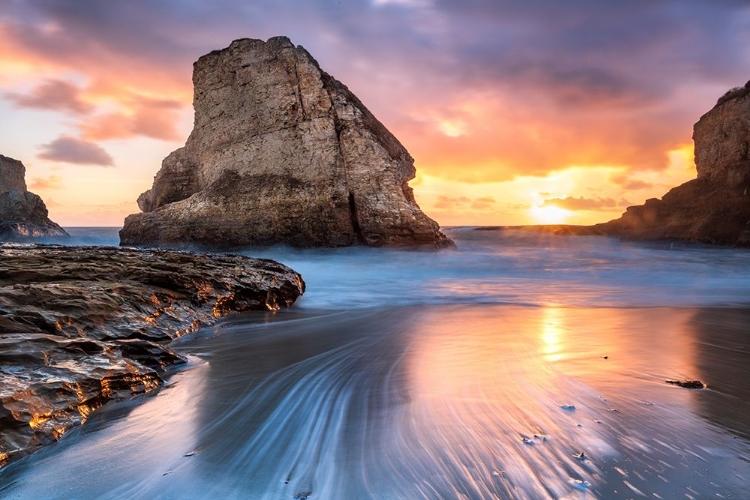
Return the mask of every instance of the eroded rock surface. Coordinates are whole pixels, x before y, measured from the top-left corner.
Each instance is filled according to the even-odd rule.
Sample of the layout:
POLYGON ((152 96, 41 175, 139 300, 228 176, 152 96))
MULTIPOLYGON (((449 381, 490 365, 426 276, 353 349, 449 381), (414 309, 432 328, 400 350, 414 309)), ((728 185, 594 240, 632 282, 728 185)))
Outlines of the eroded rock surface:
POLYGON ((92 411, 106 402, 149 391, 163 384, 160 374, 166 368, 183 360, 166 346, 169 341, 234 311, 271 310, 290 306, 304 291, 304 282, 295 271, 273 261, 225 255, 201 255, 170 251, 146 251, 113 248, 11 245, 0 245, 0 466, 58 439, 70 428, 83 422, 92 411))
POLYGON ((142 212, 128 217, 120 234, 122 245, 176 245, 188 243, 211 248, 224 248, 282 243, 303 247, 365 245, 444 247, 453 244, 419 208, 407 182, 415 177, 414 161, 405 148, 343 84, 323 71, 315 60, 302 46, 294 46, 288 38, 278 36, 267 41, 247 39, 236 40, 227 48, 204 55, 193 66, 195 126, 184 147, 166 157, 151 189, 137 199, 142 212))
POLYGON ((0 154, 0 241, 8 241, 46 238, 67 237, 68 235, 61 227, 48 218, 48 211, 42 199, 37 195, 27 191, 25 180, 25 166, 19 161, 0 154))
POLYGON ((698 177, 671 190, 660 199, 650 199, 643 205, 628 208, 621 218, 593 227, 605 233, 636 239, 657 240, 664 239, 685 240, 716 244, 750 246, 750 82, 743 87, 733 89, 720 99, 715 107, 703 116, 694 126, 695 159, 698 177))

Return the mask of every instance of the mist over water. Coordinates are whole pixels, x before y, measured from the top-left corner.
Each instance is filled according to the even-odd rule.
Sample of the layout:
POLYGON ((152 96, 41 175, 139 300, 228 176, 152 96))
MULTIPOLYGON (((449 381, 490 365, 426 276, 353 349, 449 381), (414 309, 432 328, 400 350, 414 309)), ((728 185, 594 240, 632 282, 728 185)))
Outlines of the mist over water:
POLYGON ((460 249, 454 252, 428 253, 375 249, 301 250, 282 248, 248 251, 247 255, 274 258, 301 272, 309 287, 305 296, 290 311, 238 315, 179 340, 172 346, 192 360, 157 394, 107 406, 59 442, 0 471, 0 498, 497 499, 746 498, 750 488, 750 374, 750 251, 666 244, 642 245, 600 237, 539 236, 531 233, 450 229, 460 249), (689 390, 665 384, 665 379, 698 378, 709 385, 705 390, 689 390))
POLYGON ((300 300, 298 307, 365 307, 422 304, 452 304, 459 303, 544 305, 602 307, 733 305, 750 303, 750 251, 745 249, 716 248, 676 243, 651 244, 624 242, 614 238, 534 234, 516 230, 494 231, 478 231, 473 228, 453 228, 445 232, 458 243, 458 250, 433 253, 398 251, 357 247, 333 250, 298 250, 283 248, 249 251, 248 255, 276 259, 290 266, 302 274, 308 285, 308 294, 300 300))
POLYGON ((49 240, 44 242, 68 245, 87 246, 119 246, 119 228, 113 227, 69 227, 64 229, 70 234, 70 238, 49 240))
MULTIPOLYGON (((308 285, 308 291, 294 307, 300 308, 350 308, 428 304, 509 304, 596 307, 627 307, 733 305, 750 305, 750 250, 677 243, 655 243, 627 242, 600 236, 545 235, 516 230, 478 230, 469 226, 444 230, 459 245, 456 251, 429 252, 399 251, 376 248, 351 247, 336 249, 296 249, 280 246, 232 252, 254 257, 274 259, 300 272, 308 285)), ((118 228, 67 228, 72 238, 57 242, 73 245, 119 245, 118 228)))

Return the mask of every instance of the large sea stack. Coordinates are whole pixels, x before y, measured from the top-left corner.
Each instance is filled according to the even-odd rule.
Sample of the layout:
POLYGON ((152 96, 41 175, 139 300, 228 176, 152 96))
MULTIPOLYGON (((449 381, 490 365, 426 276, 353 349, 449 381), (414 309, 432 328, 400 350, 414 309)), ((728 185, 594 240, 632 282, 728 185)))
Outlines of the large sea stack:
POLYGON ((440 231, 438 225, 421 211, 407 182, 415 177, 413 159, 401 143, 387 130, 346 86, 323 71, 315 60, 302 46, 294 46, 286 36, 267 40, 239 39, 227 48, 204 55, 194 65, 194 128, 184 147, 172 152, 163 162, 151 189, 139 196, 138 203, 142 213, 128 216, 120 233, 122 245, 192 245, 211 248, 225 248, 282 243, 302 247, 334 247, 356 245, 436 248, 453 245, 440 231))
POLYGON ((659 240, 682 240, 738 246, 750 246, 750 81, 745 86, 731 90, 718 100, 717 104, 695 124, 693 133, 697 178, 670 190, 662 199, 650 199, 643 205, 628 208, 621 218, 594 227, 607 233, 634 239, 659 240))
POLYGON ((5 156, 0 155, 0 241, 12 241, 45 238, 67 237, 68 235, 61 227, 48 218, 48 211, 42 199, 37 195, 27 191, 25 180, 25 168, 22 162, 5 156))

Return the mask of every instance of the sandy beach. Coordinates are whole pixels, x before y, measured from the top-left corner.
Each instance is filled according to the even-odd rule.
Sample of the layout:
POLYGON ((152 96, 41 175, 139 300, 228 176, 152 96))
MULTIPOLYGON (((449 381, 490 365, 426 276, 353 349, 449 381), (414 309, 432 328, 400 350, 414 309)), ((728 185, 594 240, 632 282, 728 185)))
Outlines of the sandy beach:
POLYGON ((158 395, 103 408, 88 424, 56 445, 3 470, 1 495, 8 498, 183 498, 193 496, 231 498, 466 498, 630 498, 638 497, 742 498, 750 486, 749 399, 744 381, 750 374, 750 308, 582 308, 473 305, 349 310, 294 310, 282 315, 241 315, 174 345, 192 360, 158 395), (666 379, 697 378, 708 388, 694 391, 666 384, 666 379))

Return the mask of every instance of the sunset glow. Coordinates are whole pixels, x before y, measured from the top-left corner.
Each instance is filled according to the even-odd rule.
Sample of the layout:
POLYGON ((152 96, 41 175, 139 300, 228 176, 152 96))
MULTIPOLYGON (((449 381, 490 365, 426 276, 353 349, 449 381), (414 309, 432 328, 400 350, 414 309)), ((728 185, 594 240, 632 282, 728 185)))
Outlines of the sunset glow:
POLYGON ((563 222, 573 214, 570 210, 563 209, 554 205, 540 206, 531 206, 530 211, 539 224, 559 224, 563 222))
POLYGON ((220 0, 221 8, 207 11, 194 2, 175 1, 157 6, 144 0, 111 4, 105 9, 62 0, 49 2, 4 2, 0 12, 0 153, 24 161, 29 185, 46 200, 52 218, 64 225, 121 225, 126 214, 137 212, 136 197, 148 188, 164 157, 184 143, 192 127, 192 63, 200 56, 242 37, 266 39, 282 33, 309 50, 325 70, 346 84, 414 156, 419 178, 412 182, 419 205, 442 225, 500 225, 554 223, 592 224, 618 217, 628 205, 641 203, 695 176, 691 145, 691 126, 728 89, 745 83, 748 38, 743 24, 729 21, 750 17, 748 7, 716 6, 709 16, 693 13, 699 6, 679 5, 684 15, 668 19, 663 8, 647 4, 602 7, 598 2, 578 11, 555 2, 536 8, 494 2, 372 1, 330 7, 324 0, 297 5, 262 1, 249 8, 244 1, 220 0))

